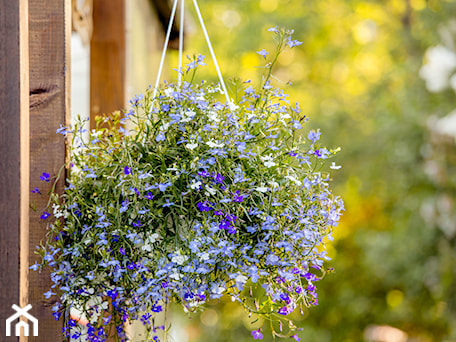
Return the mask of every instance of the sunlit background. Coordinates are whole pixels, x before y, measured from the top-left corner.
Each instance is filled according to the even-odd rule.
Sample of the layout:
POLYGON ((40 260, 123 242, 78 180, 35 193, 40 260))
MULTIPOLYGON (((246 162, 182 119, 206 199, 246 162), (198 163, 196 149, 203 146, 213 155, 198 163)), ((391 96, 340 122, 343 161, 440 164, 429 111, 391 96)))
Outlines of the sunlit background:
MULTIPOLYGON (((275 71, 276 81, 289 94, 291 103, 298 101, 309 119, 307 129, 321 127, 324 142, 331 147, 342 147, 336 163, 344 165, 333 177, 335 190, 345 198, 346 212, 342 223, 336 230, 336 239, 328 251, 333 260, 327 265, 336 269, 319 284, 319 306, 303 312, 300 325, 303 329, 299 335, 302 342, 405 342, 456 341, 456 118, 449 115, 456 106, 456 78, 450 79, 456 70, 455 39, 456 1, 418 0, 241 0, 235 1, 199 0, 225 78, 238 76, 255 81, 261 75, 262 57, 255 52, 264 48, 272 53, 275 44, 268 28, 276 26, 295 30, 295 37, 304 44, 283 54, 275 71)), ((173 318, 175 325, 183 326, 175 338, 178 342, 209 341, 251 341, 250 331, 257 327, 238 305, 227 300, 213 305, 203 313, 186 318, 174 309, 173 318)), ((200 73, 201 78, 216 80, 216 74, 197 21, 187 22, 186 54, 206 54, 207 66, 200 73)), ((265 323, 264 342, 272 340, 265 323)), ((196 17, 190 5, 187 13, 196 17)))

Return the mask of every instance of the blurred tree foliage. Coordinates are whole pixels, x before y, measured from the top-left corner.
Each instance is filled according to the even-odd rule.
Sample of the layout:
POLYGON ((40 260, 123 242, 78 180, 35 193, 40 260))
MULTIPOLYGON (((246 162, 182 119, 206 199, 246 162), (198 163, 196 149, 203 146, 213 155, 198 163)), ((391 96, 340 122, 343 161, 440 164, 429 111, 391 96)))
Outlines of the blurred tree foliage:
MULTIPOLYGON (((224 1, 220 0, 199 0, 223 74, 256 80, 260 74, 258 67, 264 63, 256 51, 263 49, 273 52, 274 43, 267 29, 273 26, 295 29, 295 39, 303 40, 303 45, 282 55, 275 73, 293 102, 298 101, 310 120, 306 129, 321 127, 323 142, 330 147, 343 147, 336 161, 344 167, 334 174, 334 184, 346 203, 346 212, 342 223, 336 230, 336 240, 328 249, 333 260, 326 265, 336 269, 319 284, 319 306, 305 311, 301 321, 303 331, 299 334, 303 342, 350 342, 366 341, 365 330, 369 325, 391 325, 406 332, 410 341, 456 341, 456 236, 443 232, 423 208, 424 203, 439 205, 439 194, 443 192, 454 202, 456 191, 454 174, 448 173, 452 181, 436 182, 426 174, 424 165, 432 147, 434 157, 444 152, 447 160, 454 160, 456 152, 453 140, 443 152, 431 140, 431 135, 426 123, 430 115, 444 116, 456 106, 454 93, 429 94, 418 74, 427 48, 440 42, 438 27, 456 15, 456 0, 250 0, 224 1), (291 80, 294 86, 285 85, 291 80)), ((247 328, 252 326, 240 307, 226 300, 184 322, 188 341, 248 341, 252 339, 247 328)), ((196 19, 190 26, 186 53, 204 53, 208 66, 200 71, 201 78, 216 80, 214 70, 196 19)), ((273 340, 266 330, 264 341, 273 340)))

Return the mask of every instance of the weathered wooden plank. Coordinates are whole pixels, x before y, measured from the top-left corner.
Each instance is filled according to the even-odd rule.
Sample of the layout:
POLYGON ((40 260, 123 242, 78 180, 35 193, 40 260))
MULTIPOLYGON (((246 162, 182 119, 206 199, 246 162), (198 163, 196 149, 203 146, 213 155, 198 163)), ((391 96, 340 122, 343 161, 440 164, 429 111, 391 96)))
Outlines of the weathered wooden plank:
POLYGON ((29 120, 28 97, 28 39, 27 0, 0 2, 0 171, 0 307, 0 341, 16 341, 23 340, 16 337, 6 337, 5 320, 16 312, 12 308, 13 303, 24 308, 27 304, 28 241, 27 243, 29 202, 29 158, 28 130, 29 120))
POLYGON ((90 92, 91 120, 90 127, 94 128, 95 124, 94 117, 98 115, 108 114, 116 110, 122 110, 125 106, 125 0, 93 0, 93 30, 90 48, 91 48, 90 92))
MULTIPOLYGON (((71 0, 29 0, 30 92, 30 188, 40 187, 43 194, 50 186, 38 178, 44 172, 54 175, 58 173, 65 160, 65 145, 62 137, 55 133, 60 124, 65 125, 69 122, 70 108, 69 96, 70 74, 71 0)), ((62 321, 58 322, 53 319, 51 308, 56 298, 45 299, 43 293, 49 290, 51 283, 47 272, 39 273, 31 272, 29 276, 29 301, 34 307, 36 316, 39 320, 39 337, 30 337, 29 341, 62 341, 62 321)), ((29 245, 32 252, 45 236, 46 232, 45 224, 40 221, 40 216, 47 203, 46 195, 31 194, 31 202, 38 210, 30 213, 30 224, 29 245)), ((57 186, 57 191, 63 191, 65 177, 62 177, 57 186)), ((39 258, 31 252, 30 259, 30 265, 39 258)))

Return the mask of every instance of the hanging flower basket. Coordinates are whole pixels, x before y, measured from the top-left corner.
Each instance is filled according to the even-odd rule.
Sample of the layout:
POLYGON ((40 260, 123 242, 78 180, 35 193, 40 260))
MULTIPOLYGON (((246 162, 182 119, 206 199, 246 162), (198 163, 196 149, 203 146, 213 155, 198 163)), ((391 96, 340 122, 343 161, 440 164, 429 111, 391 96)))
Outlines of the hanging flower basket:
MULTIPOLYGON (((327 259, 324 244, 337 224, 343 207, 340 198, 331 194, 328 161, 337 152, 319 145, 320 131, 303 132, 302 126, 306 120, 298 105, 289 105, 284 92, 273 87, 270 81, 270 72, 280 52, 299 43, 290 39, 291 32, 274 30, 278 40, 278 48, 267 68, 261 85, 255 89, 249 82, 239 82, 232 87, 235 100, 223 101, 226 92, 217 84, 183 82, 179 84, 169 83, 135 97, 131 102, 131 110, 100 121, 98 128, 90 133, 89 142, 83 139, 81 126, 58 130, 73 142, 66 189, 63 194, 51 193, 50 206, 41 217, 48 225, 48 239, 39 249, 44 261, 31 267, 36 270, 49 266, 54 287, 44 296, 58 295, 59 299, 53 308, 56 319, 65 314, 65 332, 67 336, 79 337, 77 322, 69 317, 70 308, 79 310, 87 324, 87 341, 104 341, 113 330, 117 340, 126 341, 125 324, 132 320, 140 319, 149 330, 149 340, 156 339, 154 317, 170 302, 180 303, 188 312, 203 308, 208 301, 230 296, 252 314, 278 321, 289 320, 286 330, 276 335, 297 337, 295 326, 288 316, 294 311, 317 304, 316 283, 326 272, 323 263, 327 259), (130 119, 134 128, 128 131, 118 126, 130 119)), ((190 79, 197 67, 203 65, 203 57, 199 56, 186 65, 183 73, 190 79)), ((263 337, 260 329, 251 333, 254 339, 263 337)), ((43 173, 42 180, 49 182, 52 177, 43 173)))

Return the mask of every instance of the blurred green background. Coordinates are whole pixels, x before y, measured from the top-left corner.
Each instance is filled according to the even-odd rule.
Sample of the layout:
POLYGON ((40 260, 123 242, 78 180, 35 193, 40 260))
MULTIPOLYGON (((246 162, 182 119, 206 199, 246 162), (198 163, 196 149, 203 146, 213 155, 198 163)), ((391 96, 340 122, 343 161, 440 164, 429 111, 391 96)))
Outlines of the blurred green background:
MULTIPOLYGON (((294 37, 304 44, 283 54, 274 73, 293 103, 298 101, 310 120, 304 129, 321 128, 323 141, 330 148, 342 147, 335 163, 343 165, 342 169, 334 173, 333 190, 345 199, 346 212, 329 249, 332 260, 326 265, 336 270, 318 284, 319 306, 306 311, 300 320, 302 342, 347 342, 370 341, 401 342, 456 341, 456 172, 455 138, 434 133, 430 126, 431 118, 444 117, 456 107, 454 91, 449 89, 436 93, 429 92, 419 74, 428 48, 442 42, 442 28, 456 16, 456 1, 418 0, 239 0, 235 1, 199 0, 200 5, 222 70, 226 78, 236 76, 257 81, 264 61, 256 52, 264 48, 272 53, 275 44, 268 28, 275 26, 295 29, 294 37)), ((174 337, 178 341, 251 341, 250 331, 253 327, 242 308, 227 300, 213 305, 201 315, 192 315, 190 321, 174 312, 175 321, 184 328, 174 337)), ((217 80, 215 72, 193 9, 189 4, 188 13, 194 17, 187 27, 186 54, 201 53, 205 55, 208 66, 199 71, 202 78, 217 80)), ((266 327, 263 341, 273 341, 266 327)))

